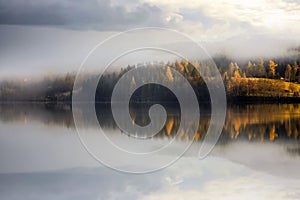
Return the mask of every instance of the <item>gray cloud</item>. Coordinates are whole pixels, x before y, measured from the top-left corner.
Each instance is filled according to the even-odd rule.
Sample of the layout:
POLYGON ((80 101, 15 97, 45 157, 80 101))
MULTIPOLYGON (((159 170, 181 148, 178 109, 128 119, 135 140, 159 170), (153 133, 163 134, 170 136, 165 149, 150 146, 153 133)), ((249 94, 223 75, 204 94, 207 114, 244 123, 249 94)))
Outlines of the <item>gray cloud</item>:
POLYGON ((188 8, 181 8, 179 11, 180 15, 182 15, 184 19, 190 21, 195 22, 199 22, 207 26, 211 26, 216 24, 225 23, 224 21, 214 18, 208 16, 199 8, 194 9, 188 8))
POLYGON ((93 29, 102 30, 116 30, 135 27, 140 25, 147 26, 157 26, 162 25, 163 22, 162 17, 163 13, 158 7, 145 3, 141 3, 129 10, 125 6, 119 5, 112 5, 110 0, 93 0, 83 1, 77 0, 73 1, 69 0, 63 0, 59 1, 53 0, 48 1, 44 0, 40 1, 24 0, 26 1, 12 0, 10 1, 0 0, 0 24, 13 25, 42 25, 59 26, 73 28, 93 29))

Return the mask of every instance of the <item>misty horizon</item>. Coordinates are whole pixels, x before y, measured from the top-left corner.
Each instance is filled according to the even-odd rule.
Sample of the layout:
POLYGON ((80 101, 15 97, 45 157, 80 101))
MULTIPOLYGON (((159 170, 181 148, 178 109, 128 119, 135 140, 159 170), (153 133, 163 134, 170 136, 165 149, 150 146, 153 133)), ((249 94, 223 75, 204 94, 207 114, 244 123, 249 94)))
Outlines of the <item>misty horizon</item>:
MULTIPOLYGON (((3 43, 0 56, 0 76, 2 80, 25 79, 39 79, 49 75, 52 76, 65 74, 69 73, 76 74, 83 60, 94 47, 106 38, 115 34, 111 32, 101 32, 101 33, 90 31, 86 33, 78 30, 60 30, 56 28, 44 28, 17 26, 11 26, 7 29, 3 29, 3 25, 0 25, 0 32, 7 33, 1 35, 4 39, 1 43, 3 43), (26 36, 24 39, 20 39, 20 32, 10 31, 16 35, 10 33, 9 29, 22 29, 26 36), (32 35, 31 31, 39 33, 48 33, 41 37, 36 37, 32 35), (71 37, 64 41, 63 38, 71 32, 71 37), (49 33, 53 31, 54 35, 49 33)), ((299 49, 300 43, 290 40, 275 40, 267 38, 263 36, 244 39, 240 37, 236 37, 231 39, 215 42, 207 42, 203 41, 198 43, 213 59, 217 58, 224 57, 233 62, 244 63, 250 61, 255 62, 262 58, 266 60, 273 59, 291 59, 298 60, 300 54, 299 49)), ((154 60, 147 60, 147 53, 140 52, 140 58, 127 56, 123 62, 117 63, 116 67, 123 68, 129 65, 135 65, 146 62, 171 62, 176 59, 173 55, 164 56, 158 52, 158 59, 154 60)), ((173 45, 184 48, 185 44, 179 42, 176 44, 166 44, 165 46, 173 45)), ((100 58, 97 64, 100 69, 103 65, 100 58)), ((109 55, 109 48, 107 52, 109 55)), ((94 73, 92 71, 87 73, 94 73)))

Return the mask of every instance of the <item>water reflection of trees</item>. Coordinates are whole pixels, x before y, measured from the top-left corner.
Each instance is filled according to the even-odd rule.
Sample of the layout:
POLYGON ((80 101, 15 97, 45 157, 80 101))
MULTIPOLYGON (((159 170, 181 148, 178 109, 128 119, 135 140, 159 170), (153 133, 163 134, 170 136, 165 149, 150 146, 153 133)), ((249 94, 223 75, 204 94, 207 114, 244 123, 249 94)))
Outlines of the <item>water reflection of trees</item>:
POLYGON ((279 139, 299 139, 300 117, 300 108, 298 104, 264 104, 262 105, 240 105, 230 106, 227 113, 227 118, 225 123, 223 132, 222 137, 227 137, 230 139, 246 139, 251 141, 254 140, 262 142, 266 140, 273 141, 279 139))
MULTIPOLYGON (((257 141, 258 142, 282 140, 299 140, 300 124, 300 104, 252 104, 250 105, 230 105, 228 106, 226 119, 220 141, 222 143, 239 140, 257 141)), ((32 121, 38 121, 50 126, 60 126, 70 128, 74 128, 71 105, 67 104, 8 104, 0 104, 0 121, 4 123, 14 122, 15 123, 26 123, 32 121)), ((210 124, 209 106, 203 104, 200 108, 201 112, 201 118, 197 132, 193 135, 189 135, 184 131, 178 131, 180 123, 180 110, 178 104, 172 104, 164 103, 164 107, 166 108, 168 115, 165 125, 156 137, 159 138, 172 138, 176 137, 179 140, 186 141, 191 140, 200 141, 204 138, 210 124)), ((101 126, 106 129, 110 129, 119 130, 113 118, 109 104, 97 104, 96 108, 98 120, 101 126)), ((131 104, 130 108, 130 113, 132 117, 132 122, 142 126, 148 124, 150 121, 148 114, 149 107, 153 104, 131 104)), ((88 115, 85 118, 88 127, 90 119, 88 115)))
POLYGON ((60 126, 70 128, 75 126, 73 121, 71 109, 71 105, 62 103, 63 104, 55 104, 33 103, 16 103, 12 104, 8 103, 3 103, 5 104, 0 104, 0 121, 6 123, 25 123, 23 124, 29 123, 35 121, 42 123, 48 126, 60 126))

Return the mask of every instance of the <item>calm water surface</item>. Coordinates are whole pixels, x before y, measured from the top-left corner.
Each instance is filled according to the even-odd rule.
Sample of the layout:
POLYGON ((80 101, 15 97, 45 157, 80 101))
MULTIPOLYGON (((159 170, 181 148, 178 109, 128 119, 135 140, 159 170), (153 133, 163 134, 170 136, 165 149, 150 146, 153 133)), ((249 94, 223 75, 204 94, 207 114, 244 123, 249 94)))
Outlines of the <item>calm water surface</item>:
MULTIPOLYGON (((203 160, 197 160, 197 154, 210 122, 209 110, 205 105, 201 110, 201 118, 197 132, 193 135, 188 135, 184 132, 176 134, 180 121, 180 112, 171 106, 168 110, 168 116, 164 128, 149 142, 154 145, 175 139, 177 145, 181 145, 193 140, 193 144, 189 151, 177 162, 168 168, 155 173, 140 175, 125 174, 108 169, 90 157, 81 144, 75 128, 72 116, 71 106, 67 104, 0 104, 0 199, 187 199, 245 199, 300 199, 300 135, 300 104, 281 104, 233 105, 228 107, 226 120, 223 131, 218 143, 211 154, 203 160)), ((131 144, 135 140, 124 135, 117 127, 107 105, 98 105, 96 110, 99 122, 106 132, 121 145, 131 144)), ((149 123, 149 118, 146 114, 147 106, 131 108, 131 115, 134 123, 142 125, 149 123)), ((97 127, 88 127, 94 129, 97 133, 97 127)), ((172 156, 172 152, 168 154, 163 156, 172 156)), ((88 116, 86 120, 87 126, 89 121, 88 116)))

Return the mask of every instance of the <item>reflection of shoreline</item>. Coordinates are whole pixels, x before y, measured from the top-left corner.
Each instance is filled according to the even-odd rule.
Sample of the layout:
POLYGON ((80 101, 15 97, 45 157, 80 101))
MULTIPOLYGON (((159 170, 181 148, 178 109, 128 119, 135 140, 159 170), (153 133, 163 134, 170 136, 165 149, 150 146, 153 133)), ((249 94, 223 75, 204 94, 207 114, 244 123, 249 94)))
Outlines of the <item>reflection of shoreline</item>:
POLYGON ((55 104, 49 103, 0 103, 0 121, 6 123, 13 122, 22 123, 26 123, 32 121, 37 121, 50 126, 60 126, 69 128, 74 127, 74 123, 72 118, 71 105, 70 104, 60 103, 55 104))
MULTIPOLYGON (((300 105, 296 104, 241 104, 239 105, 229 105, 227 109, 227 115, 222 134, 219 142, 225 144, 230 141, 239 140, 245 140, 261 142, 266 141, 271 141, 298 140, 300 129, 300 105)), ((50 103, 2 103, 0 106, 0 121, 4 123, 28 123, 31 121, 37 121, 49 126, 59 126, 69 128, 75 128, 72 112, 71 104, 61 103, 52 104, 50 103)), ((195 135, 188 135, 183 132, 176 134, 180 123, 180 112, 175 104, 165 104, 168 116, 164 127, 157 136, 159 138, 170 138, 177 137, 178 140, 189 141, 193 139, 197 141, 204 138, 210 123, 210 112, 207 105, 200 107, 201 117, 198 130, 195 135)), ((112 129, 117 130, 118 128, 113 119, 109 104, 96 104, 97 116, 101 126, 106 129, 112 129)), ((133 122, 141 125, 145 125, 149 123, 148 109, 151 104, 137 104, 132 106, 130 110, 133 122)), ((90 118, 86 115, 85 119, 88 127, 90 118)))
POLYGON ((300 119, 300 106, 297 104, 260 104, 258 105, 238 105, 233 107, 233 109, 228 109, 227 116, 228 119, 225 122, 224 128, 224 132, 228 133, 231 139, 236 139, 242 135, 245 139, 252 140, 257 140, 261 142, 265 140, 273 141, 277 139, 290 139, 288 138, 299 139, 300 119))
POLYGON ((300 98, 296 96, 238 96, 230 97, 232 96, 227 96, 227 99, 228 103, 233 104, 277 104, 281 103, 283 104, 296 103, 300 103, 300 98))

